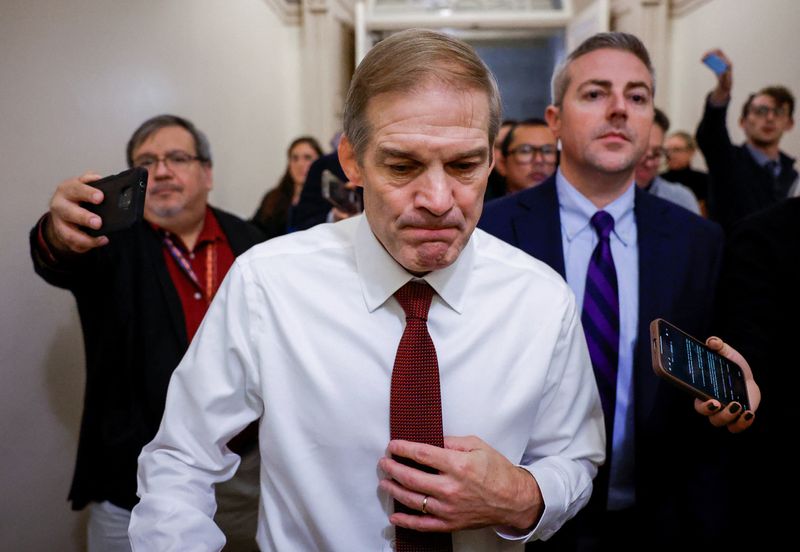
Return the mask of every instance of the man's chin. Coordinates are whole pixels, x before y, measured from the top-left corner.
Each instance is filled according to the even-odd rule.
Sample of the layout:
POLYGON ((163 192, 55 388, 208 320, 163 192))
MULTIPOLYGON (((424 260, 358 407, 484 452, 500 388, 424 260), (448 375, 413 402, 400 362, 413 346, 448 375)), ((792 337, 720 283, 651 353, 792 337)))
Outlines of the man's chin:
POLYGON ((183 209, 183 205, 162 205, 148 206, 146 210, 146 215, 150 215, 145 218, 171 218, 179 214, 183 209))

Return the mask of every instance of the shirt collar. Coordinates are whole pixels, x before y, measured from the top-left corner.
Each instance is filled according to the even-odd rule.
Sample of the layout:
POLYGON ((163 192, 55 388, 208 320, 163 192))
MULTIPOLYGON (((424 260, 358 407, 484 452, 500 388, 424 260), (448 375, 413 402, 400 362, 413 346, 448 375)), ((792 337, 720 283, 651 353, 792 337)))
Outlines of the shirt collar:
MULTIPOLYGON (((562 225, 564 229, 566 238, 570 242, 581 232, 590 228, 590 219, 599 209, 586 197, 577 190, 564 176, 559 167, 556 176, 556 184, 562 225)), ((615 223, 613 232, 624 246, 631 244, 635 238, 634 202, 635 198, 635 184, 633 180, 622 195, 602 209, 613 216, 615 223)))
MULTIPOLYGON (((357 270, 367 308, 371 312, 385 303, 403 285, 416 277, 403 268, 387 251, 375 236, 370 227, 366 215, 362 215, 358 223, 354 242, 357 270)), ((420 278, 428 283, 448 306, 458 313, 463 312, 466 286, 474 265, 475 255, 475 238, 474 232, 454 263, 447 267, 429 273, 420 278)))
POLYGON ((750 144, 746 142, 744 145, 758 165, 764 167, 769 161, 774 161, 761 151, 757 149, 750 144))
MULTIPOLYGON (((206 205, 206 209, 204 217, 203 226, 195 244, 195 251, 199 247, 208 243, 216 241, 225 241, 225 236, 219 224, 210 207, 206 205)), ((148 221, 148 223, 158 234, 169 236, 174 239, 175 243, 188 252, 188 250, 178 236, 160 227, 154 223, 148 221)))

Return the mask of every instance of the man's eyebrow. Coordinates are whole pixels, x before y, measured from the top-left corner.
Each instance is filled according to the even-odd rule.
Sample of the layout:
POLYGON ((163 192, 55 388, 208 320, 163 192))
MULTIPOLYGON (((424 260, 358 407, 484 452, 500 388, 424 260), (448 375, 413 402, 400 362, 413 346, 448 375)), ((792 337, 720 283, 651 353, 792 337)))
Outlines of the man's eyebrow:
POLYGON ((591 79, 581 83, 578 87, 578 89, 588 86, 599 86, 603 88, 611 88, 613 83, 609 80, 597 79, 591 79))
POLYGON ((378 146, 376 153, 376 158, 379 162, 389 158, 414 159, 414 155, 407 151, 400 149, 390 147, 386 146, 378 146))
MULTIPOLYGON (((609 89, 613 87, 613 83, 609 80, 599 79, 590 79, 580 84, 578 89, 592 85, 599 86, 605 89, 609 89)), ((627 83, 624 88, 627 90, 643 87, 641 88, 645 88, 652 93, 652 88, 650 84, 645 81, 632 81, 627 83)))
POLYGON ((473 157, 479 157, 482 159, 488 158, 488 147, 481 146, 464 152, 460 152, 457 156, 457 159, 463 159, 473 157))
POLYGON ((644 88, 648 90, 652 95, 652 90, 651 85, 644 81, 633 81, 626 84, 625 89, 628 90, 638 88, 644 88))

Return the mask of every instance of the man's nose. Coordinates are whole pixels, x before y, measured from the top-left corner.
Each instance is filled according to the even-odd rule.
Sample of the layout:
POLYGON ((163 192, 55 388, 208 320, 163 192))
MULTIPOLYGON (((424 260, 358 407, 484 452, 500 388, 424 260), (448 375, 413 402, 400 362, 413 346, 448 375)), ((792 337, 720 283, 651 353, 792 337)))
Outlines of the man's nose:
POLYGON ((451 178, 442 167, 435 167, 427 170, 422 176, 419 188, 416 192, 415 203, 417 207, 423 208, 435 215, 440 216, 448 212, 452 207, 454 203, 453 190, 451 178))
POLYGON ((618 117, 620 116, 627 117, 627 104, 626 99, 623 93, 611 92, 609 95, 609 106, 608 108, 609 118, 618 117))

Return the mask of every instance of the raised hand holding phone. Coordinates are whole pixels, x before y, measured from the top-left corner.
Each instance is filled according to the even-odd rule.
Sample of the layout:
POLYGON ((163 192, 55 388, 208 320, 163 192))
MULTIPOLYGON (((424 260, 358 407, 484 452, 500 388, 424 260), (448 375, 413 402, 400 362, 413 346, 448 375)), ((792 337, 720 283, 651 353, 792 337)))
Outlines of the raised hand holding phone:
POLYGON ((89 171, 78 177, 65 180, 58 185, 50 202, 50 208, 43 227, 46 243, 61 255, 81 254, 91 249, 108 244, 108 238, 104 236, 94 237, 87 234, 85 228, 99 229, 102 224, 101 217, 85 208, 86 204, 100 205, 104 198, 102 191, 88 184, 101 178, 99 174, 89 171))
POLYGON ((718 49, 714 49, 705 53, 702 58, 702 62, 713 71, 717 78, 717 86, 712 92, 712 102, 719 104, 726 103, 730 98, 730 94, 732 87, 732 63, 722 50, 718 49))

